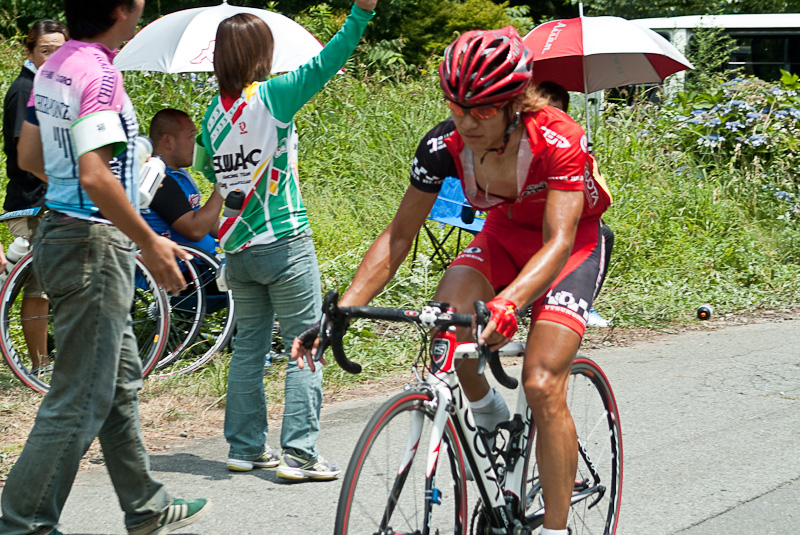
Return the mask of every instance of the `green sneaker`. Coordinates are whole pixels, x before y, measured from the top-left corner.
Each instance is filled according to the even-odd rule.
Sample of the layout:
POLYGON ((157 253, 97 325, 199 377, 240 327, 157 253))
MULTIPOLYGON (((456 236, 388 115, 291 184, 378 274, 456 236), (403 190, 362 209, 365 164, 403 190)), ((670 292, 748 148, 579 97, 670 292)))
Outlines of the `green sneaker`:
POLYGON ((202 499, 174 499, 171 505, 166 508, 161 514, 155 527, 149 526, 137 530, 129 531, 129 535, 165 535, 185 526, 192 524, 205 516, 212 507, 210 500, 202 499))
POLYGON ((302 453, 292 448, 287 448, 282 454, 279 465, 276 472, 277 476, 285 479, 299 481, 308 479, 315 480, 332 480, 336 478, 341 471, 336 463, 326 461, 320 456, 313 458, 302 453))
POLYGON ((230 471, 244 472, 253 470, 255 468, 272 468, 278 466, 280 459, 280 455, 278 451, 267 446, 263 454, 255 460, 243 460, 228 458, 227 463, 227 469, 230 471))

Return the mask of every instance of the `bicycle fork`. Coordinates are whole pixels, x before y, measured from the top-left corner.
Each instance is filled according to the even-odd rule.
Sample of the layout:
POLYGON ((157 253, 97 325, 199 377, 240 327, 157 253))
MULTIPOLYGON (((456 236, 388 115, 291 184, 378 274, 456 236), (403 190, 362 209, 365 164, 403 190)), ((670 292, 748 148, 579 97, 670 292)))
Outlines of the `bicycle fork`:
MULTIPOLYGON (((441 490, 435 486, 435 473, 443 440, 445 426, 448 418, 449 393, 448 389, 432 389, 433 398, 430 402, 435 408, 431 432, 426 459, 425 504, 423 524, 427 533, 430 523, 433 505, 441 505, 441 490)), ((420 411, 413 411, 411 415, 409 432, 404 451, 381 523, 381 530, 386 529, 389 524, 396 505, 418 451, 425 420, 425 414, 420 411)))

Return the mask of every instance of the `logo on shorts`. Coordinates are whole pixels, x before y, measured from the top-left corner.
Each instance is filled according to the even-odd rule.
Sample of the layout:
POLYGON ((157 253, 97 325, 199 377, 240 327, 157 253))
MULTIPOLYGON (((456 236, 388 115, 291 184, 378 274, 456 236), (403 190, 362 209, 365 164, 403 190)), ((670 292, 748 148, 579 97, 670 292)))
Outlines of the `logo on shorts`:
POLYGON ((546 303, 548 305, 562 306, 582 316, 588 320, 589 304, 583 299, 576 300, 574 295, 570 292, 562 290, 554 294, 552 292, 548 293, 546 303))

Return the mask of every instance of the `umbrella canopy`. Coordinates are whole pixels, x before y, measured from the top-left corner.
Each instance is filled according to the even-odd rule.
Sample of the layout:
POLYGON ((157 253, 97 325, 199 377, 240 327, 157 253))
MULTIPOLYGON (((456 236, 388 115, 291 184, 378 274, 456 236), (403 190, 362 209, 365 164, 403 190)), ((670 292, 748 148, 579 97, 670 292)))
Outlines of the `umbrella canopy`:
POLYGON ((191 72, 212 72, 214 47, 217 28, 222 20, 239 13, 251 13, 261 18, 269 25, 275 41, 272 66, 272 73, 291 71, 306 63, 322 50, 322 45, 310 32, 289 18, 277 13, 255 8, 232 6, 224 2, 219 6, 181 10, 162 17, 149 24, 124 46, 113 62, 119 70, 144 70, 170 73, 191 72))
POLYGON ((525 45, 533 53, 534 63, 533 77, 535 82, 550 81, 558 83, 570 91, 587 93, 627 85, 663 82, 666 77, 676 72, 693 68, 690 62, 668 41, 653 31, 619 17, 577 17, 579 18, 550 21, 535 28, 524 38, 525 45))

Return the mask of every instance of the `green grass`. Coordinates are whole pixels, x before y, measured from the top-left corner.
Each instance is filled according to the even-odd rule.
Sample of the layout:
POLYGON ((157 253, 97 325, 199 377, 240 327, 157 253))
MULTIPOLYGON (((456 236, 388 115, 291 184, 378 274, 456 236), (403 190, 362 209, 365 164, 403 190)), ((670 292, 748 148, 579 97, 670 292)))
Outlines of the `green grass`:
MULTIPOLYGON (((712 160, 673 139, 675 127, 659 108, 636 107, 609 112, 593 135, 598 159, 616 200, 605 217, 617 237, 609 277, 595 308, 619 327, 664 326, 690 322, 699 303, 713 303, 716 314, 735 313, 795 305, 800 293, 800 237, 795 219, 779 219, 784 209, 773 197, 764 194, 759 161, 731 164, 717 154, 712 160), (651 132, 641 134, 645 122, 651 132)), ((320 262, 323 290, 345 290, 368 246, 391 219, 408 184, 409 166, 418 142, 427 130, 447 116, 434 69, 414 80, 392 84, 350 74, 338 76, 296 116, 300 139, 300 177, 320 262)), ((347 336, 347 352, 365 367, 360 377, 349 376, 333 365, 326 372, 326 388, 341 389, 355 382, 378 380, 408 366, 417 349, 413 331, 358 322, 347 336)), ((144 132, 152 114, 166 106, 186 109, 198 122, 215 89, 202 78, 125 72, 125 81, 144 132)), ((431 252, 427 239, 422 239, 419 260, 412 268, 408 261, 375 303, 387 306, 419 306, 432 296, 442 268, 425 260, 431 252)), ((184 389, 223 399, 228 360, 220 359, 193 376, 158 382, 149 396, 167 388, 184 389)), ((0 41, 0 87, 7 87, 20 68, 20 50, 0 41)), ((270 399, 279 400, 283 394, 279 376, 265 378, 270 399)), ((11 241, 5 226, 0 226, 0 240, 6 245, 11 241)), ((198 176, 207 195, 212 187, 198 176)), ((0 389, 10 383, 0 378, 0 389)), ((365 72, 361 67, 348 72, 365 72)))

